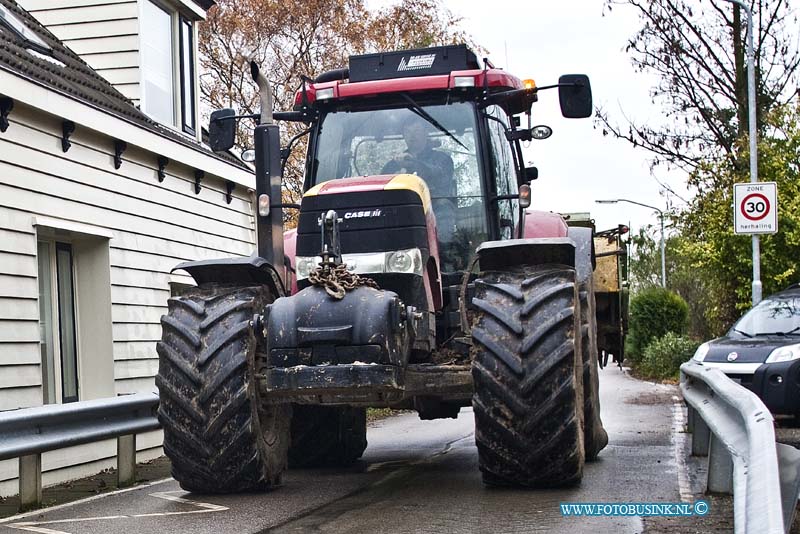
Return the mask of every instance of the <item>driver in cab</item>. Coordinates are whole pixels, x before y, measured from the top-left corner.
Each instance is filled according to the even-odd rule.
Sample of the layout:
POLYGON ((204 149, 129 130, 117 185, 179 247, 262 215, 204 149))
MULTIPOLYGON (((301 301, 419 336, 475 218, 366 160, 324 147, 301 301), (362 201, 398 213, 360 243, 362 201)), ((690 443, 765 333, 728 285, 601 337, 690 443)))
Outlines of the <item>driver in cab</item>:
POLYGON ((404 125, 402 134, 408 150, 388 162, 382 169, 382 174, 411 173, 416 174, 425 180, 431 192, 432 198, 455 197, 455 186, 453 178, 454 166, 452 159, 445 153, 434 149, 434 144, 429 140, 427 127, 419 120, 410 120, 404 125))
POLYGON ((416 118, 408 121, 404 124, 402 132, 407 150, 388 162, 382 169, 383 174, 409 173, 417 175, 425 181, 430 191, 433 211, 436 218, 438 239, 443 243, 449 243, 454 239, 456 230, 456 213, 454 201, 457 193, 454 177, 454 163, 450 156, 443 152, 434 149, 436 145, 429 139, 427 124, 416 118))

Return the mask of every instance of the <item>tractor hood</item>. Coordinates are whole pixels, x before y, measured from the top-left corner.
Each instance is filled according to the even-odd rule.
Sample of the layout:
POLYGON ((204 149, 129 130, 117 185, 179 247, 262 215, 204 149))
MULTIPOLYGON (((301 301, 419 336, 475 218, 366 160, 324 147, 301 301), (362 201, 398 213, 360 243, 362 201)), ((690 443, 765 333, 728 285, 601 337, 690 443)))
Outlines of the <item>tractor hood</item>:
POLYGON ((341 221, 339 225, 342 253, 349 254, 388 251, 417 248, 430 252, 430 227, 434 224, 430 207, 430 195, 424 181, 415 175, 401 174, 338 179, 325 182, 311 189, 303 196, 298 222, 296 252, 297 256, 317 256, 320 250, 319 218, 330 209, 336 211, 341 221))
POLYGON ((310 189, 304 194, 303 199, 319 196, 332 194, 403 190, 416 193, 426 213, 429 211, 431 204, 430 193, 424 181, 416 175, 408 174, 398 174, 394 175, 381 175, 336 179, 323 182, 310 189))
MULTIPOLYGON (((427 185, 417 175, 399 174, 336 179, 324 182, 309 190, 302 198, 297 228, 295 247, 296 261, 305 262, 320 255, 321 245, 320 219, 330 210, 335 211, 340 220, 338 224, 340 249, 345 260, 356 269, 362 269, 383 288, 393 290, 405 304, 432 309, 432 305, 426 304, 428 291, 423 289, 431 260, 434 266, 432 271, 438 280, 438 244, 436 238, 436 222, 427 185), (386 258, 393 254, 409 255, 413 265, 406 271, 385 270, 386 258)), ((298 270, 298 287, 304 287, 307 268, 298 270)))

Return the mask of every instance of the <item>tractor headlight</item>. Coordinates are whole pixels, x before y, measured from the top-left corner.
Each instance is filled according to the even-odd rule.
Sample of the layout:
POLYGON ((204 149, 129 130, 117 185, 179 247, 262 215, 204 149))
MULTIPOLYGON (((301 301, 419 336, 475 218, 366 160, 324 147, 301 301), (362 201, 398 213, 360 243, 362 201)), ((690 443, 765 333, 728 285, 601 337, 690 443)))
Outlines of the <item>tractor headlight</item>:
MULTIPOLYGON (((349 254, 342 254, 342 262, 347 265, 348 271, 358 274, 369 274, 392 273, 413 274, 421 276, 423 273, 422 254, 419 248, 385 252, 349 254)), ((298 280, 307 279, 311 271, 313 271, 321 261, 321 257, 296 257, 296 275, 298 280)))
POLYGON ((772 351, 764 363, 775 363, 793 360, 800 359, 800 344, 796 344, 792 345, 789 345, 777 348, 772 351))
POLYGON ((308 278, 310 272, 314 270, 321 261, 321 257, 296 257, 296 266, 295 266, 297 278, 299 280, 308 278))
POLYGON ((404 273, 422 275, 422 260, 420 250, 415 248, 406 250, 395 251, 386 253, 386 272, 393 273, 404 273))

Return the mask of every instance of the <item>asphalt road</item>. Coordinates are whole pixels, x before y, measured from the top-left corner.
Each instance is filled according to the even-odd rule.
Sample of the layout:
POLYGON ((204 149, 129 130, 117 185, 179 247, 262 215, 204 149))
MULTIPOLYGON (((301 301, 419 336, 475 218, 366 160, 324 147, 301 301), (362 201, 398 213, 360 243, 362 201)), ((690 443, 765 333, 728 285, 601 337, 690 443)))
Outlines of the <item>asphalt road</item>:
POLYGON ((369 446, 362 461, 350 469, 289 471, 283 487, 268 493, 225 496, 210 496, 185 493, 173 479, 145 486, 0 522, 0 534, 24 531, 48 534, 126 534, 142 532, 178 534, 288 532, 363 533, 390 532, 404 533, 433 532, 462 533, 480 532, 507 533, 538 532, 642 532, 641 518, 562 518, 559 502, 676 502, 689 493, 680 453, 685 444, 679 431, 681 412, 674 408, 676 388, 636 381, 612 366, 601 371, 602 417, 611 441, 596 463, 587 464, 583 482, 579 487, 556 490, 514 490, 483 487, 478 470, 471 410, 464 409, 457 420, 420 421, 415 414, 404 414, 378 422, 368 430, 369 446))

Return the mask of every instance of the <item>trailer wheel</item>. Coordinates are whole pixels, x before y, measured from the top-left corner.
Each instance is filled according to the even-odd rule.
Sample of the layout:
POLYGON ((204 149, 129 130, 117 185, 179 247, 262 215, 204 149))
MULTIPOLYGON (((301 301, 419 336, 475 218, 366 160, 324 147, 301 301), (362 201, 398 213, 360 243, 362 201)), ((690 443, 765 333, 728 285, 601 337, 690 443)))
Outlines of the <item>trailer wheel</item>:
POLYGON ((257 344, 252 322, 254 314, 275 297, 264 287, 204 286, 188 290, 183 296, 168 299, 168 314, 162 317, 162 340, 158 343, 159 371, 156 380, 160 395, 158 418, 164 430, 164 450, 172 463, 172 475, 185 490, 208 493, 224 493, 266 489, 279 484, 286 465, 291 405, 266 405, 260 402, 254 378, 257 344))
POLYGON ((367 445, 366 432, 366 408, 315 406, 317 405, 296 405, 293 410, 291 429, 291 445, 289 449, 289 467, 325 467, 349 465, 362 456, 367 445))
POLYGON ((486 484, 549 487, 578 483, 582 477, 585 455, 583 437, 583 395, 578 292, 573 268, 557 265, 520 267, 512 272, 489 272, 476 282, 476 296, 473 300, 476 318, 472 331, 474 356, 472 367, 475 390, 473 398, 480 469, 486 484))
POLYGON ((584 429, 584 443, 586 460, 591 461, 596 459, 599 453, 608 444, 608 435, 603 427, 600 414, 597 330, 597 323, 594 292, 592 279, 590 276, 580 287, 581 346, 583 366, 584 429))

